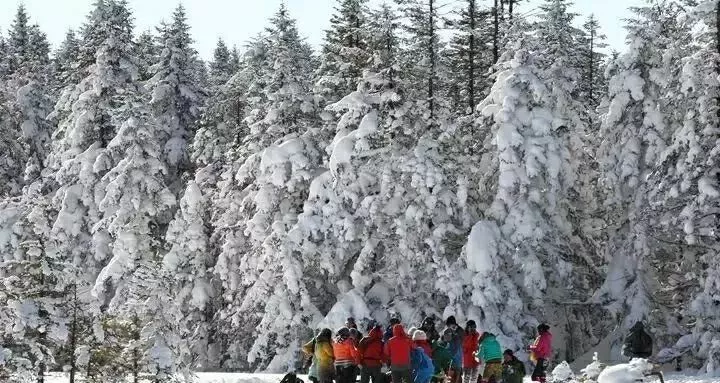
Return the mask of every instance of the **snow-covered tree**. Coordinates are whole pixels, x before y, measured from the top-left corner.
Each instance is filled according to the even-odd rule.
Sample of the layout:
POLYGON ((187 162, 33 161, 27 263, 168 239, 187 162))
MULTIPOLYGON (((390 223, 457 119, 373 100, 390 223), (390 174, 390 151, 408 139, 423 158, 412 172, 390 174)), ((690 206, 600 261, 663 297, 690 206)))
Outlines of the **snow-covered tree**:
MULTIPOLYGON (((601 51, 608 46, 605 42, 606 37, 600 30, 600 26, 599 22, 595 16, 591 14, 583 25, 583 33, 581 37, 580 42, 583 46, 581 50, 581 60, 580 64, 582 81, 579 87, 581 98, 590 108, 597 107, 606 93, 607 85, 604 75, 605 59, 606 55, 601 51)), ((595 122, 595 119, 590 120, 595 122)))
POLYGON ((80 42, 73 30, 68 30, 65 38, 55 53, 53 60, 54 86, 54 91, 60 94, 65 88, 76 85, 83 77, 79 67, 78 59, 80 52, 80 42))
MULTIPOLYGON (((310 128, 313 109, 308 79, 310 56, 296 29, 294 20, 290 19, 283 5, 271 20, 271 26, 267 29, 266 52, 260 74, 249 87, 249 91, 260 90, 259 98, 250 102, 256 108, 248 113, 249 132, 239 150, 237 165, 231 166, 219 187, 220 203, 224 208, 216 224, 216 231, 223 243, 216 270, 223 283, 227 302, 231 302, 223 313, 230 328, 243 327, 248 333, 231 332, 229 352, 235 363, 245 358, 253 368, 270 366, 271 370, 285 370, 290 362, 279 358, 272 362, 274 352, 295 354, 300 348, 295 347, 287 348, 278 343, 282 337, 271 336, 276 330, 278 314, 270 310, 275 306, 268 304, 267 296, 273 289, 288 288, 297 293, 294 276, 278 286, 276 279, 287 273, 287 279, 295 267, 281 260, 284 255, 276 250, 295 218, 305 198, 309 181, 320 158, 310 128), (248 271, 258 267, 266 270, 260 275, 248 271)), ((286 320, 307 321, 310 314, 299 309, 283 313, 286 320)))
POLYGON ((321 52, 320 65, 316 74, 317 79, 313 90, 321 108, 335 102, 353 90, 360 78, 368 60, 367 37, 366 0, 340 0, 330 21, 330 27, 327 31, 321 52))
POLYGON ((169 168, 168 183, 174 190, 179 190, 179 184, 182 174, 190 168, 190 159, 188 142, 195 133, 200 113, 200 108, 205 91, 198 86, 195 69, 196 57, 197 53, 191 46, 192 42, 184 8, 179 5, 173 14, 173 21, 161 31, 162 49, 158 63, 153 66, 154 76, 149 80, 148 85, 152 90, 152 97, 151 104, 154 116, 161 127, 164 136, 161 141, 163 145, 164 161, 169 168))
MULTIPOLYGON (((646 213, 652 187, 645 181, 653 172, 666 148, 674 125, 669 113, 664 113, 663 104, 671 76, 666 72, 665 63, 677 61, 671 57, 675 54, 668 44, 673 39, 679 38, 661 26, 675 23, 675 14, 665 5, 655 4, 634 9, 636 16, 628 25, 629 50, 610 63, 607 71, 609 86, 609 100, 606 113, 602 117, 600 136, 603 138, 599 149, 602 173, 601 184, 607 189, 605 205, 609 239, 605 249, 609 265, 603 286, 596 292, 595 301, 602 303, 617 317, 622 329, 627 329, 639 320, 657 320, 651 328, 664 327, 670 320, 663 309, 651 317, 651 311, 659 307, 654 304, 661 282, 652 259, 659 256, 657 239, 652 229, 652 217, 646 213)), ((614 351, 619 352, 618 339, 610 339, 614 351)))
POLYGON ((215 87, 220 86, 226 83, 234 73, 234 69, 231 63, 231 53, 223 39, 218 39, 216 47, 213 53, 213 59, 210 63, 210 78, 211 84, 215 87))
MULTIPOLYGON (((439 74, 443 72, 441 68, 441 45, 439 24, 441 20, 439 13, 440 3, 436 0, 396 0, 407 20, 405 26, 407 48, 404 53, 402 61, 403 71, 403 77, 409 82, 407 98, 418 101, 418 107, 425 109, 427 114, 426 119, 433 124, 435 118, 439 117, 441 109, 445 107, 440 90, 442 85, 439 74)), ((424 132, 418 132, 419 136, 424 132)))
POLYGON ((137 57, 137 63, 141 81, 148 81, 154 74, 152 68, 159 60, 162 47, 157 43, 156 38, 150 31, 145 31, 137 37, 134 47, 135 52, 134 56, 137 57))

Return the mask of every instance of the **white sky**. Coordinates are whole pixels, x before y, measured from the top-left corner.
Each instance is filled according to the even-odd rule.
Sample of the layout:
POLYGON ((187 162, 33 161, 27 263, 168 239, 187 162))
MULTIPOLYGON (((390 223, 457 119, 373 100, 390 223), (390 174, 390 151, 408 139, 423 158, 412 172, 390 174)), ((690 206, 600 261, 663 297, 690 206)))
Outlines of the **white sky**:
MULTIPOLYGON (((212 58, 212 52, 219 36, 223 38, 229 46, 235 44, 242 49, 245 41, 264 29, 268 19, 277 9, 282 0, 181 0, 186 8, 196 48, 204 59, 212 58)), ((58 46, 69 28, 78 28, 83 22, 92 5, 93 0, 0 0, 0 30, 5 37, 18 5, 25 4, 33 23, 37 23, 48 36, 54 48, 58 46)), ((575 11, 581 14, 581 19, 593 12, 597 16, 612 49, 623 50, 625 33, 622 19, 629 16, 627 7, 634 4, 640 4, 643 0, 576 0, 575 11)), ((319 47, 321 42, 336 0, 285 0, 292 16, 298 20, 298 26, 302 35, 314 46, 319 47)), ((130 0, 129 2, 134 12, 136 33, 153 28, 163 19, 167 20, 180 0, 130 0)), ((531 0, 520 4, 519 13, 530 13, 542 0, 531 0)), ((482 5, 490 5, 493 0, 479 0, 482 5)), ((440 3, 449 3, 458 0, 447 0, 440 3)), ((374 3, 378 3, 382 0, 370 0, 374 3)))

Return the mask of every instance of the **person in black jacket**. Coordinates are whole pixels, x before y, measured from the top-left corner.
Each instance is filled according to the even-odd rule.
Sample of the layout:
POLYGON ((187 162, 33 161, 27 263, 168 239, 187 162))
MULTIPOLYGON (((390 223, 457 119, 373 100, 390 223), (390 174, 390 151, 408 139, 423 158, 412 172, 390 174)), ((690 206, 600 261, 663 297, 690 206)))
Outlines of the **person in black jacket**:
POLYGON ((653 341, 649 334, 645 331, 643 323, 639 321, 633 326, 625 339, 622 351, 623 356, 630 358, 640 358, 647 359, 652 355, 653 349, 653 341))

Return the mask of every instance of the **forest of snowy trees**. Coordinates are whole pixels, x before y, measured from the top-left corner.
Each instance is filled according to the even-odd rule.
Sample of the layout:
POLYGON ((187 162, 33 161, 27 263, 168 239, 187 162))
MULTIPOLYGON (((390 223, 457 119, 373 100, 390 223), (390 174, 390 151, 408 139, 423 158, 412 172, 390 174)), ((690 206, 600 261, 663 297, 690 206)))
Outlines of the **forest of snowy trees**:
POLYGON ((569 0, 547 0, 535 11, 520 0, 400 0, 376 7, 365 0, 339 0, 320 51, 312 49, 283 5, 248 44, 238 50, 219 41, 209 64, 199 59, 182 5, 153 33, 136 34, 127 0, 96 0, 84 24, 55 49, 21 5, 0 44, 0 374, 16 379, 59 370, 105 383, 141 373, 162 381, 194 371, 289 371, 300 363, 300 346, 320 326, 338 327, 347 316, 385 322, 392 311, 412 325, 428 315, 477 320, 480 331, 493 331, 504 347, 522 351, 540 320, 552 324, 556 360, 574 361, 603 344, 617 354, 624 331, 639 319, 647 322, 659 349, 684 352, 683 365, 720 375, 720 0, 651 0, 631 12, 625 51, 609 55, 597 19, 578 20, 569 0))

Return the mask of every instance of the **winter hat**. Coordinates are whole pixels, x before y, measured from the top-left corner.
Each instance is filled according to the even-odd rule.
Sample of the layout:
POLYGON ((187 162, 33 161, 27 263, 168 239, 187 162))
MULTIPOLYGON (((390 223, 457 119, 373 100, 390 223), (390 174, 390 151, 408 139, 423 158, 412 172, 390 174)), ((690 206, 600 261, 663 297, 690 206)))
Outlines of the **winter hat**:
POLYGON ((550 328, 547 324, 543 323, 537 326, 537 330, 540 334, 541 333, 547 332, 550 328))
POLYGON ((415 341, 425 341, 427 340, 427 336, 425 332, 421 330, 417 330, 413 333, 412 338, 412 340, 415 341))
POLYGON ((514 357, 514 354, 512 350, 508 349, 506 349, 503 354, 511 357, 514 357))
POLYGON ((408 332, 408 335, 412 338, 414 334, 414 333, 418 331, 418 328, 414 327, 411 327, 408 332))
POLYGON ((347 327, 351 327, 356 326, 356 322, 354 318, 353 317, 349 317, 346 319, 345 326, 347 327))
POLYGON ((391 326, 393 325, 400 324, 401 322, 401 320, 399 314, 395 313, 394 313, 390 315, 390 320, 389 322, 391 326))
POLYGON ((477 329, 477 326, 475 321, 473 320, 468 320, 466 324, 466 328, 472 328, 477 329))
POLYGON ((453 325, 457 325, 457 322, 454 316, 449 316, 446 321, 446 325, 449 326, 453 325))

